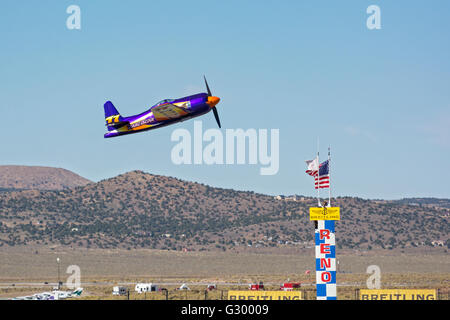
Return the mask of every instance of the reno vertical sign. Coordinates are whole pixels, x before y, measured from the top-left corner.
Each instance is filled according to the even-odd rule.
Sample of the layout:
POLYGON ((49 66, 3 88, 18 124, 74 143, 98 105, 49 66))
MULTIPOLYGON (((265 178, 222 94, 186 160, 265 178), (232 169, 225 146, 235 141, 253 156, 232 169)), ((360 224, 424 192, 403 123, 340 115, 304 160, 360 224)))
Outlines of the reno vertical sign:
POLYGON ((335 240, 335 220, 317 220, 317 227, 315 230, 315 245, 316 267, 316 278, 317 300, 337 300, 336 283, 336 263, 335 240))

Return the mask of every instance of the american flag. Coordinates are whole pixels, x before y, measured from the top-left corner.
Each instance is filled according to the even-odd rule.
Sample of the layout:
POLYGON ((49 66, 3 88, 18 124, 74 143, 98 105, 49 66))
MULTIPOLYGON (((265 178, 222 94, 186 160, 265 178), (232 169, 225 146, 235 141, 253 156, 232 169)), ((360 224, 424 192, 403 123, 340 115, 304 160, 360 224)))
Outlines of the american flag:
POLYGON ((322 188, 329 188, 330 186, 329 167, 329 160, 327 160, 319 165, 319 174, 316 173, 315 178, 315 189, 322 188))

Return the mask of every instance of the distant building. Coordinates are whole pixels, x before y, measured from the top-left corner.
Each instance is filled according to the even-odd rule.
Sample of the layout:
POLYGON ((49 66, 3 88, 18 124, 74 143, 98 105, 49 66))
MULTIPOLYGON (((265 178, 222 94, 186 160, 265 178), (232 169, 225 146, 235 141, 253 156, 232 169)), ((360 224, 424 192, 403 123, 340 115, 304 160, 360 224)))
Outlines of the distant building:
POLYGON ((274 198, 277 200, 295 201, 305 201, 305 198, 303 196, 293 195, 289 196, 279 195, 274 198))
POLYGON ((442 241, 433 241, 431 242, 434 247, 439 246, 443 247, 444 246, 444 242, 442 241))

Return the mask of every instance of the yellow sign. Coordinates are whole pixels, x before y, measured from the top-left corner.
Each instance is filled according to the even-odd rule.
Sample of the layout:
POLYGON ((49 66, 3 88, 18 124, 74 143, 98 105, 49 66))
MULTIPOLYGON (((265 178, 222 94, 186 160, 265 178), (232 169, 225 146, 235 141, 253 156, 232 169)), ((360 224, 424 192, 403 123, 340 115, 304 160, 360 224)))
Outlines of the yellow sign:
POLYGON ((417 289, 419 290, 411 289, 366 289, 364 290, 360 290, 360 294, 359 299, 362 300, 437 300, 436 290, 432 289, 417 289))
POLYGON ((310 220, 340 220, 340 207, 311 207, 310 210, 310 220))
POLYGON ((228 291, 228 300, 302 300, 301 291, 228 291))

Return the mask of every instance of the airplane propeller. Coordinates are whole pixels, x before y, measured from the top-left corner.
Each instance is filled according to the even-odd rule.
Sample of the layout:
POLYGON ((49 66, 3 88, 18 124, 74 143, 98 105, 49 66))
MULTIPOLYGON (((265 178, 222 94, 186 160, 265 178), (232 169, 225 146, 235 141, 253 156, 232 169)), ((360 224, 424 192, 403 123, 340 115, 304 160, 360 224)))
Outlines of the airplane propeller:
POLYGON ((208 94, 208 102, 210 102, 211 108, 214 114, 214 116, 219 127, 220 129, 221 127, 221 125, 219 117, 217 110, 215 106, 220 100, 218 97, 213 97, 209 87, 205 76, 204 75, 204 79, 206 86, 208 94))

